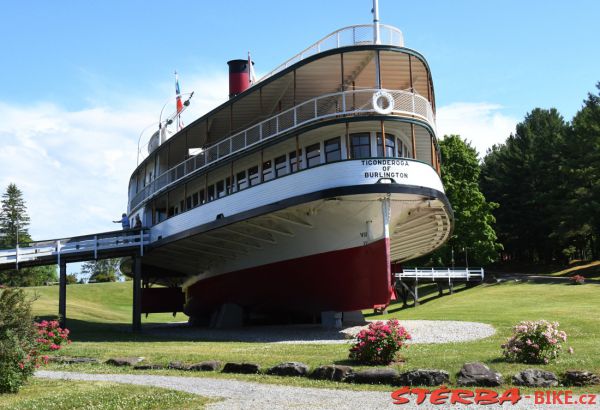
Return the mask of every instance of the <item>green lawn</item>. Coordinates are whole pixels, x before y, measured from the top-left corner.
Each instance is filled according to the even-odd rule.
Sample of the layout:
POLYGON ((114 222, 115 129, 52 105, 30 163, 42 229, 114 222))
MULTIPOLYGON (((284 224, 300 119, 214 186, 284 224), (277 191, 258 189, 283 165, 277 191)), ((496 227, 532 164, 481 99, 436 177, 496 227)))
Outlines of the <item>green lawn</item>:
POLYGON ((206 404, 212 400, 193 394, 159 388, 138 386, 103 382, 88 382, 32 379, 16 394, 8 394, 0 395, 0 409, 23 410, 44 410, 48 409, 65 410, 69 409, 117 410, 126 409, 130 410, 187 409, 204 409, 206 404))
MULTIPOLYGON (((522 320, 546 319, 559 322, 570 337, 566 345, 574 347, 575 355, 564 354, 557 362, 541 367, 559 373, 567 369, 584 369, 600 373, 600 286, 593 284, 578 286, 563 284, 510 283, 485 284, 439 298, 432 295, 416 308, 400 309, 399 305, 392 305, 387 316, 371 316, 372 318, 422 319, 476 321, 492 324, 497 330, 496 335, 480 341, 462 343, 413 345, 402 352, 406 362, 394 365, 401 371, 417 368, 441 368, 450 372, 454 380, 455 374, 466 361, 482 361, 509 377, 521 370, 533 366, 508 363, 502 360, 500 346, 508 336, 513 325, 522 320)), ((304 362, 312 367, 331 363, 354 364, 347 360, 348 345, 290 345, 263 343, 208 342, 160 337, 147 334, 134 335, 129 332, 131 316, 131 282, 110 284, 70 285, 67 291, 67 313, 74 342, 59 353, 63 355, 96 357, 102 359, 117 356, 145 356, 146 362, 166 364, 171 361, 196 362, 211 359, 225 361, 250 361, 259 363, 264 367, 291 360, 304 362)), ((234 377, 265 382, 331 387, 351 387, 346 384, 310 381, 305 379, 284 379, 260 375, 255 376, 227 375, 216 373, 184 373, 191 376, 234 377)), ((57 287, 29 289, 39 297, 34 304, 35 314, 42 316, 54 315, 57 310, 57 287)), ((50 368, 55 368, 99 372, 122 372, 131 370, 100 365, 86 365, 70 366, 53 364, 50 368)), ((149 322, 163 322, 173 320, 171 314, 150 315, 149 322)), ((185 374, 181 372, 161 370, 156 374, 185 374)), ((179 315, 175 320, 185 320, 185 316, 179 315)))

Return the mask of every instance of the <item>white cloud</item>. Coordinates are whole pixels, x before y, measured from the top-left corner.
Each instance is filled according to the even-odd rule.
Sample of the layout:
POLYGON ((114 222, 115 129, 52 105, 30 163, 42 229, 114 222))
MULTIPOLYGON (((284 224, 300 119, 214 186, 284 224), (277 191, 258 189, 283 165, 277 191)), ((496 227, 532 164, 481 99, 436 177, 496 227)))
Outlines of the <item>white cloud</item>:
POLYGON ((460 102, 437 108, 437 121, 438 135, 442 135, 458 134, 464 139, 470 141, 471 145, 475 147, 482 158, 485 154, 487 149, 496 144, 503 143, 510 134, 514 132, 518 120, 502 113, 502 106, 496 104, 484 103, 473 103, 460 102))
MULTIPOLYGON (((161 96, 143 96, 128 96, 120 101, 127 101, 127 108, 99 106, 72 112, 52 103, 40 102, 27 106, 16 106, 0 101, 0 188, 2 193, 10 182, 14 182, 23 192, 31 219, 30 234, 36 240, 75 236, 117 229, 121 226, 110 222, 119 218, 127 204, 127 188, 130 176, 136 164, 137 143, 141 130, 158 119, 158 114, 164 101, 161 96)), ((219 74, 191 77, 187 89, 196 91, 186 117, 186 124, 227 99, 227 75, 219 74)), ((172 94, 174 99, 174 90, 164 91, 172 94)))

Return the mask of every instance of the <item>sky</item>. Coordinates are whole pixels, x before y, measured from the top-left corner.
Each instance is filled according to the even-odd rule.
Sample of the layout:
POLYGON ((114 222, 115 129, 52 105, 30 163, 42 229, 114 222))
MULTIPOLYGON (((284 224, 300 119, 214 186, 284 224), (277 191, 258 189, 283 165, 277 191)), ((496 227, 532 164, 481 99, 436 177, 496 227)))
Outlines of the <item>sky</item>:
MULTIPOLYGON (((196 92, 186 116, 187 123, 227 100, 227 60, 245 57, 250 50, 259 77, 337 28, 372 22, 371 0, 237 1, 103 1, 99 2, 34 0, 25 2, 2 2, 0 85, 0 191, 13 181, 23 191, 31 219, 30 233, 35 240, 75 236, 120 228, 114 223, 126 209, 128 180, 136 164, 137 142, 143 129, 156 122, 164 103, 174 103, 174 70, 178 71, 182 92, 196 92)), ((402 29, 406 46, 425 55, 432 70, 436 95, 438 133, 463 135, 482 155, 492 144, 502 143, 532 108, 557 108, 567 121, 582 107, 582 101, 600 79, 600 39, 597 20, 600 13, 600 1, 507 0, 495 1, 466 0, 415 2, 380 0, 380 21, 402 29)))

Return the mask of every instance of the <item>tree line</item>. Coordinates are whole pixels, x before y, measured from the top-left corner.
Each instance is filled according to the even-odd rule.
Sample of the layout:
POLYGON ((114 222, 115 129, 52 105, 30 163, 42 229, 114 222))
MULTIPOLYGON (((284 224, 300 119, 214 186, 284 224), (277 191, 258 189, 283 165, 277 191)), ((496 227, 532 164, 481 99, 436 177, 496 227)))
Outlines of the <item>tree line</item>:
POLYGON ((476 150, 466 141, 455 135, 446 136, 440 142, 442 180, 454 212, 454 228, 451 238, 443 247, 432 254, 415 262, 441 266, 487 265, 493 262, 525 264, 545 263, 563 263, 573 259, 600 259, 600 82, 596 94, 589 93, 582 107, 568 123, 557 110, 536 108, 529 112, 503 144, 495 145, 486 153, 482 161, 478 160, 476 150))
POLYGON ((500 261, 526 263, 545 263, 562 262, 572 259, 599 259, 600 252, 600 83, 597 83, 597 94, 589 93, 582 107, 568 123, 556 109, 534 109, 517 125, 515 134, 509 136, 504 144, 493 146, 484 157, 481 167, 480 189, 487 199, 500 205, 493 211, 496 221, 495 230, 504 248, 500 254, 500 261))

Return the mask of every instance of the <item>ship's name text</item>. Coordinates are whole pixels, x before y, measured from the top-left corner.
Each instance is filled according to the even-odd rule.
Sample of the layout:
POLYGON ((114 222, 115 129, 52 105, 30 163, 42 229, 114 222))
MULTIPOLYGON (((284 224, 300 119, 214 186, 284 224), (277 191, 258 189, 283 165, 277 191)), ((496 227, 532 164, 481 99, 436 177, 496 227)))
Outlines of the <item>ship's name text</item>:
POLYGON ((389 178, 404 179, 408 178, 408 173, 391 170, 392 166, 398 166, 409 167, 409 163, 408 161, 393 159, 375 159, 371 160, 362 160, 362 165, 369 166, 381 166, 381 171, 364 171, 364 178, 389 178))
POLYGON ((373 166, 373 165, 384 166, 404 166, 409 167, 409 162, 405 160, 397 159, 369 159, 367 160, 362 160, 362 165, 373 166))

